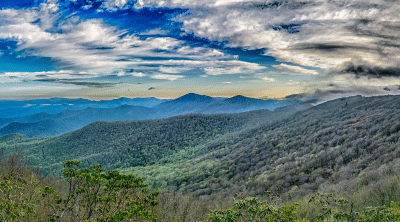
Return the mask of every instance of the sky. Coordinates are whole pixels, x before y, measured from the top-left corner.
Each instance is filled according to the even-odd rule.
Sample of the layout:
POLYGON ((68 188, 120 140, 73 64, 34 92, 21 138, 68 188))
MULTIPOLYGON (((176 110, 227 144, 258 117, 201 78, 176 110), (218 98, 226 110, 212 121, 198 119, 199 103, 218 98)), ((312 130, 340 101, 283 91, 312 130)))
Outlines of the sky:
POLYGON ((26 99, 60 97, 97 99, 109 99, 121 97, 153 97, 170 99, 191 92, 212 96, 230 97, 238 94, 256 98, 282 98, 289 95, 298 94, 324 98, 361 95, 400 94, 400 0, 394 0, 238 0, 13 0, 0 0, 0 99, 26 99))

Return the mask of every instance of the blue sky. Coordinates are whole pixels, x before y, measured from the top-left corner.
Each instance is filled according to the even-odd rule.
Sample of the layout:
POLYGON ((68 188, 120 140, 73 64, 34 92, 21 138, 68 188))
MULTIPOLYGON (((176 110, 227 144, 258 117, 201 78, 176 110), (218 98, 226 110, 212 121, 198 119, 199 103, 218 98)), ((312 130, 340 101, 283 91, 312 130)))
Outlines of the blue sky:
POLYGON ((105 99, 123 96, 132 97, 146 97, 173 98, 192 92, 214 96, 233 96, 239 94, 251 97, 263 97, 278 98, 297 93, 309 93, 329 97, 333 95, 337 97, 358 94, 370 95, 381 94, 397 94, 400 83, 400 30, 400 1, 322 0, 296 1, 240 0, 73 0, 1 0, 0 8, 0 98, 5 99, 23 99, 57 97, 79 97, 93 99, 105 99))

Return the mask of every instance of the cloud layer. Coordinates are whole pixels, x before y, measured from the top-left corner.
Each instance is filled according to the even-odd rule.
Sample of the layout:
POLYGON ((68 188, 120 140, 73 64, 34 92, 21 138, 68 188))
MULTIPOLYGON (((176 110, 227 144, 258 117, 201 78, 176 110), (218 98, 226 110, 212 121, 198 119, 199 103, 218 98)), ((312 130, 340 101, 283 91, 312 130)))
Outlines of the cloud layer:
POLYGON ((391 85, 400 75, 400 0, 237 0, 100 0, 92 1, 70 0, 35 0, 31 8, 0 8, 0 40, 16 43, 12 49, 8 51, 0 46, 0 58, 11 55, 17 58, 31 57, 48 58, 54 65, 56 71, 43 73, 13 72, 0 73, 0 82, 4 83, 28 81, 35 81, 79 85, 99 88, 115 85, 97 84, 89 78, 99 78, 106 76, 114 76, 121 79, 130 77, 138 79, 142 82, 151 81, 156 82, 168 81, 175 83, 187 81, 194 76, 201 76, 227 83, 237 75, 250 77, 239 80, 243 82, 261 78, 270 85, 289 81, 288 76, 279 74, 297 74, 295 81, 289 82, 287 86, 306 80, 312 85, 333 82, 337 88, 328 90, 343 90, 339 87, 358 87, 391 85), (245 53, 251 49, 260 54, 256 60, 245 53), (137 16, 141 12, 144 17, 129 24, 130 16, 137 16), (272 62, 264 61, 272 57, 272 62))
MULTIPOLYGON (((260 69, 259 65, 246 62, 239 61, 233 56, 224 53, 217 49, 199 46, 194 46, 176 38, 167 36, 153 37, 144 38, 129 32, 107 24, 100 19, 82 19, 73 13, 68 15, 60 10, 60 5, 55 1, 49 1, 36 7, 25 9, 6 9, 0 10, 0 38, 18 43, 15 51, 25 55, 50 58, 57 63, 59 69, 74 71, 87 71, 94 72, 98 75, 106 75, 124 73, 146 67, 161 66, 158 70, 160 73, 151 77, 157 79, 176 80, 176 77, 166 77, 168 73, 179 73, 194 68, 213 67, 217 68, 224 66, 239 69, 244 65, 243 69, 260 69)), ((113 3, 109 2, 103 2, 104 8, 112 4, 116 7, 121 7, 129 1, 118 1, 113 3)), ((22 78, 27 79, 28 75, 24 76, 17 72, 13 74, 16 80, 22 78)), ((132 72, 132 76, 143 77, 147 74, 140 72, 132 72)))
POLYGON ((177 17, 175 20, 182 23, 182 29, 185 33, 212 40, 222 42, 226 41, 229 45, 254 49, 265 49, 265 55, 269 55, 284 61, 309 66, 324 68, 332 68, 349 61, 354 57, 359 57, 382 68, 399 66, 400 62, 400 18, 397 14, 400 10, 400 2, 396 0, 334 0, 310 0, 306 1, 294 0, 263 1, 257 0, 196 0, 192 1, 180 0, 140 0, 136 1, 118 0, 108 0, 103 6, 110 10, 127 7, 135 8, 154 7, 183 8, 190 9, 187 13, 177 17))

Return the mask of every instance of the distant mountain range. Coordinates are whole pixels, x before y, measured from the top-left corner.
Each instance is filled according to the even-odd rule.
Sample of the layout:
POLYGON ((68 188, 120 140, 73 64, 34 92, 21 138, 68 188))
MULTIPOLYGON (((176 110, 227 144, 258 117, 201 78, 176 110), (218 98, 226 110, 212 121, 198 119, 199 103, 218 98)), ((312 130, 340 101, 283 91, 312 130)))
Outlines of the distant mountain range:
POLYGON ((81 99, 58 99, 23 101, 0 101, 0 116, 5 117, 0 119, 0 137, 12 133, 20 133, 30 137, 42 137, 55 136, 75 130, 97 121, 110 121, 133 120, 156 119, 187 114, 206 114, 229 113, 236 113, 264 109, 274 110, 279 107, 301 103, 300 101, 292 100, 267 100, 255 99, 242 96, 237 96, 230 98, 217 98, 190 93, 173 100, 162 100, 154 98, 134 98, 136 99, 123 98, 106 101, 93 101, 81 99))
POLYGON ((32 100, 16 101, 0 100, 0 118, 12 118, 23 117, 40 113, 44 113, 53 114, 59 113, 65 110, 82 110, 88 108, 114 108, 123 105, 139 106, 148 107, 153 107, 169 100, 158 99, 153 97, 145 98, 129 98, 121 97, 121 98, 112 100, 108 100, 94 101, 83 99, 76 99, 58 98, 46 99, 32 100))

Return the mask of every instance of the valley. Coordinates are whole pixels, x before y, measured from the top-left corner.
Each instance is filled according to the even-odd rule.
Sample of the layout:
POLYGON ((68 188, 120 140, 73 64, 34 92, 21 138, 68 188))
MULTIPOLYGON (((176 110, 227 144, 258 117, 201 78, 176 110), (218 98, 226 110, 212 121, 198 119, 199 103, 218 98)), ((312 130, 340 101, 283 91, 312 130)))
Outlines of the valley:
MULTIPOLYGON (((63 163, 68 160, 79 160, 82 168, 100 164, 105 169, 117 169, 122 173, 139 175, 153 189, 168 191, 165 195, 172 191, 194 197, 192 204, 208 204, 213 207, 217 200, 230 200, 234 195, 263 197, 268 192, 279 193, 281 203, 292 199, 301 200, 317 193, 332 193, 343 196, 365 195, 362 203, 356 203, 360 210, 364 206, 389 205, 390 201, 399 201, 400 196, 392 196, 383 188, 388 181, 399 176, 400 168, 400 149, 398 144, 400 135, 400 96, 361 97, 357 96, 329 101, 319 105, 299 104, 278 108, 273 111, 263 110, 229 114, 189 114, 159 119, 110 122, 106 121, 94 122, 82 128, 56 137, 40 138, 29 138, 21 134, 10 134, 0 138, 0 147, 6 156, 16 151, 22 152, 30 165, 39 168, 42 174, 60 177, 63 163), (379 197, 367 190, 382 189, 379 197)), ((171 201, 179 196, 173 194, 171 201)))

